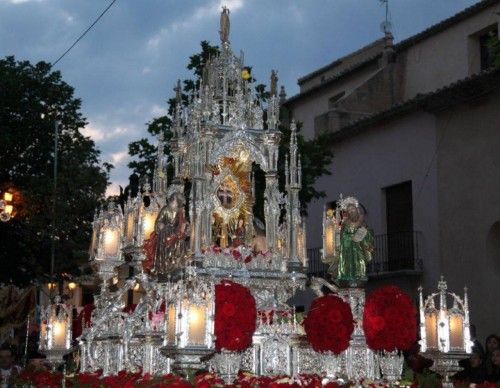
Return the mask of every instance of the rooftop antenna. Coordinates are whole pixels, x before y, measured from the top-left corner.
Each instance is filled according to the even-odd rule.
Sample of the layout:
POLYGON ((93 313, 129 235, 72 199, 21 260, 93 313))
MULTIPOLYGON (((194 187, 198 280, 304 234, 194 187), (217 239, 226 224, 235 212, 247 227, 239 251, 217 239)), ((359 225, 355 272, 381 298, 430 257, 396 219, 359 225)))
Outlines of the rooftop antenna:
POLYGON ((382 5, 385 5, 385 20, 381 23, 380 28, 382 32, 386 35, 392 34, 391 33, 392 26, 389 20, 389 0, 379 0, 382 5))

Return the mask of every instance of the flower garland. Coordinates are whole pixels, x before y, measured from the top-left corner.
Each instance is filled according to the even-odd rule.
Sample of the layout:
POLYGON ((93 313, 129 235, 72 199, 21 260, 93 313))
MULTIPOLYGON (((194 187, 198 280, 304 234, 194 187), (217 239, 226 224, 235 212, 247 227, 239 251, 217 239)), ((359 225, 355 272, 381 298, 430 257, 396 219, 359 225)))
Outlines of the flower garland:
POLYGON ((322 352, 330 351, 338 354, 348 348, 352 333, 354 329, 354 322, 350 305, 334 294, 329 294, 324 296, 316 298, 313 302, 309 312, 303 322, 304 327, 308 341, 316 352, 322 352))
POLYGON ((237 283, 227 280, 223 280, 215 286, 215 314, 214 331, 216 338, 215 343, 216 351, 224 348, 231 351, 242 351, 251 345, 253 334, 256 328, 256 319, 257 315, 256 308, 255 299, 247 288, 237 283))
POLYGON ((366 300, 363 317, 363 326, 368 346, 374 350, 379 350, 392 351, 397 350, 404 351, 409 349, 416 340, 417 328, 416 310, 409 295, 398 287, 392 285, 388 285, 380 288, 369 294, 366 300))

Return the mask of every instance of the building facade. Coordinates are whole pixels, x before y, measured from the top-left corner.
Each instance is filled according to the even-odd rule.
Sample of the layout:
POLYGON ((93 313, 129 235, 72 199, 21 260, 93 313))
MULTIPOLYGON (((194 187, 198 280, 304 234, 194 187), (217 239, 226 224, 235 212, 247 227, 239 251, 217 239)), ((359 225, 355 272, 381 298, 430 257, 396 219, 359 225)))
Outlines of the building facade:
MULTIPOLYGON (((374 229, 377 246, 374 258, 369 268, 369 288, 385 283, 397 284, 414 293, 421 283, 427 293, 434 289, 440 276, 445 276, 451 289, 458 291, 464 286, 469 286, 472 319, 481 337, 497 330, 500 317, 498 302, 500 275, 500 70, 494 67, 491 42, 499 37, 500 0, 484 0, 410 38, 395 44, 390 34, 299 79, 300 92, 283 103, 290 117, 303 123, 303 135, 307 138, 324 135, 331 146, 334 156, 330 175, 319 178, 315 188, 325 191, 327 198, 309 204, 309 219, 321 219, 324 208, 341 195, 356 195, 365 209, 367 223, 374 229)), ((322 232, 320 222, 308 222, 308 243, 312 273, 321 273, 325 268, 318 262, 322 232)))

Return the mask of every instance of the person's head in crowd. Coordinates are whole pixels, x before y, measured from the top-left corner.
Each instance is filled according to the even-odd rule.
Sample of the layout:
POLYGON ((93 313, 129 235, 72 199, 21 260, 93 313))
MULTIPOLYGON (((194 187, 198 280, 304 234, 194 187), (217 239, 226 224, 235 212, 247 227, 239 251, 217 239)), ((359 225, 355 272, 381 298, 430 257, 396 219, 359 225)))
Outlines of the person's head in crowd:
POLYGON ((12 368, 13 365, 15 360, 14 353, 11 347, 7 346, 8 345, 4 345, 0 347, 0 369, 2 369, 6 370, 12 368))
POLYGON ((487 337, 485 342, 486 348, 486 352, 490 354, 496 349, 499 349, 500 347, 500 339, 496 334, 492 334, 487 337))
POLYGON ((46 365, 46 356, 36 351, 30 354, 28 358, 28 367, 35 370, 46 370, 48 369, 46 365))
POLYGON ((496 368, 500 370, 500 349, 495 349, 492 354, 491 356, 491 360, 493 364, 496 368))
POLYGON ((483 356, 482 352, 478 351, 473 351, 473 352, 471 355, 469 360, 471 369, 472 368, 478 368, 482 366, 483 360, 483 356))

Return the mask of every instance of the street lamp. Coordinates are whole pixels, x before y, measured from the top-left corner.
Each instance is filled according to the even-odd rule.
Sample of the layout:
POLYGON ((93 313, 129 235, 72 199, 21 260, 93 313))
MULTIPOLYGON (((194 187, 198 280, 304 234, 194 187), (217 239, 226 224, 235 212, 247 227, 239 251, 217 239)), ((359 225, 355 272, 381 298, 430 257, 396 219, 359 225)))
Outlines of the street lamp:
POLYGON ((8 222, 13 216, 14 210, 14 208, 12 204, 13 198, 13 194, 9 192, 5 192, 3 196, 3 199, 0 199, 0 221, 4 222, 8 222))

